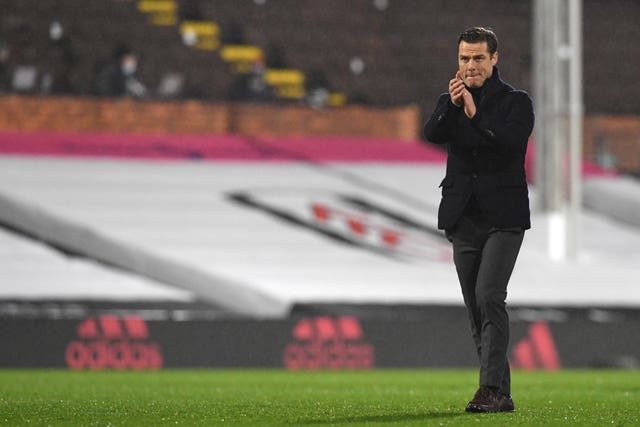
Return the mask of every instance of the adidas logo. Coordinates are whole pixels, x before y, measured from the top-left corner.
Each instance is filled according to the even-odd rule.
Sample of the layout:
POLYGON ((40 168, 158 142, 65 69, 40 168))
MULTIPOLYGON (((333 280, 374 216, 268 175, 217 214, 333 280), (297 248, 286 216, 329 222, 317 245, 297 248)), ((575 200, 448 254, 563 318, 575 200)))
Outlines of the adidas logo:
POLYGON ((292 370, 305 369, 366 369, 374 366, 374 349, 372 345, 364 341, 364 335, 359 320, 349 316, 337 317, 339 318, 325 317, 306 318, 299 321, 293 329, 292 334, 294 341, 288 344, 284 351, 284 363, 285 367, 292 370))
POLYGON ((72 369, 78 370, 89 369, 93 370, 112 369, 158 369, 162 367, 163 363, 160 347, 156 342, 149 341, 149 334, 146 322, 138 316, 127 316, 121 317, 110 315, 103 315, 99 316, 90 316, 79 324, 77 328, 78 339, 73 341, 68 344, 65 355, 67 365, 72 369))
POLYGON ((528 336, 524 338, 514 346, 512 351, 511 366, 515 368, 529 370, 538 369, 553 370, 557 370, 561 368, 561 364, 553 337, 550 328, 546 322, 538 322, 531 325, 528 332, 528 336))

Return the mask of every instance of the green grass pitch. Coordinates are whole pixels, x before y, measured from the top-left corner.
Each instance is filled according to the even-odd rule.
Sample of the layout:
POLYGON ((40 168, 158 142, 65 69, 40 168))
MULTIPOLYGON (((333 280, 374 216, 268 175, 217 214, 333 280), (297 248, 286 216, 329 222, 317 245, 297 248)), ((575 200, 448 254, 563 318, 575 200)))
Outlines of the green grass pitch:
POLYGON ((77 372, 62 370, 0 370, 0 425, 23 426, 69 425, 90 426, 231 425, 387 425, 446 426, 451 425, 532 426, 567 425, 624 426, 640 425, 640 371, 591 371, 515 372, 513 376, 515 413, 491 414, 466 414, 463 408, 476 390, 477 374, 470 370, 397 370, 290 372, 279 370, 165 370, 153 372, 77 372))

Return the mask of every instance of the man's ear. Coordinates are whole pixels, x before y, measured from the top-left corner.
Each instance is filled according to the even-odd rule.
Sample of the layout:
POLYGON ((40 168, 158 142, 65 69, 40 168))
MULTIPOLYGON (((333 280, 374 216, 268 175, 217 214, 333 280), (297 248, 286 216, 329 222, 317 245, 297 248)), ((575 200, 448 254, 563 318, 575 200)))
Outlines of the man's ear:
POLYGON ((491 63, 494 67, 497 64, 498 60, 498 51, 496 51, 491 57, 491 63))

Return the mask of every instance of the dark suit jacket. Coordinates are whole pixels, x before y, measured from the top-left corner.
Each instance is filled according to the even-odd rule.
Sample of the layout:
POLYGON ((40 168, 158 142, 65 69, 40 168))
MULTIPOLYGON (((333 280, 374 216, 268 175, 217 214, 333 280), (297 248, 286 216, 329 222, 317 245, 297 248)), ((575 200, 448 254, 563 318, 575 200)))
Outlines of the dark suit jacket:
POLYGON ((517 90, 500 79, 498 69, 494 67, 492 76, 485 81, 475 116, 471 120, 466 116, 463 109, 452 104, 448 92, 440 96, 435 110, 424 128, 424 135, 430 141, 437 144, 447 144, 448 155, 446 175, 441 184, 442 196, 438 217, 438 228, 448 230, 455 225, 473 194, 481 211, 490 224, 499 228, 522 227, 526 229, 530 228, 530 215, 527 182, 525 172, 525 157, 528 140, 533 128, 534 120, 532 101, 526 92, 517 90))

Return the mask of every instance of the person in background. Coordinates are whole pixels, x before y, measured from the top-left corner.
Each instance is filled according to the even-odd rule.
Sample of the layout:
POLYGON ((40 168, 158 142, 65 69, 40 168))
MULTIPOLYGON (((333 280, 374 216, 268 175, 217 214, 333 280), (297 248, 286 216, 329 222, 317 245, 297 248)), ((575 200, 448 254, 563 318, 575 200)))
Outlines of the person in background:
POLYGON ((72 82, 72 77, 73 69, 77 62, 77 56, 74 51, 72 46, 71 39, 64 33, 64 29, 62 25, 59 21, 51 21, 49 29, 49 42, 46 53, 46 66, 43 72, 41 84, 41 92, 53 94, 72 94, 76 92, 72 82))
POLYGON ((509 321, 506 309, 507 286, 523 240, 525 229, 531 228, 527 182, 524 165, 527 145, 534 123, 533 103, 527 93, 513 88, 502 80, 496 66, 498 59, 498 41, 494 32, 488 28, 474 27, 466 30, 458 38, 458 69, 449 82, 448 92, 439 97, 436 108, 424 128, 425 139, 437 144, 446 144, 448 153, 446 175, 441 183, 442 195, 438 216, 438 227, 444 230, 453 247, 454 261, 471 325, 472 334, 480 361, 479 389, 466 407, 467 412, 507 412, 515 409, 511 395, 511 382, 507 351, 509 339, 509 321))
POLYGON ((326 106, 328 102, 330 92, 329 89, 329 83, 326 74, 321 70, 316 69, 310 71, 308 77, 305 82, 306 92, 305 100, 308 105, 315 108, 322 108, 326 106))
POLYGON ((7 93, 11 91, 11 72, 10 68, 11 50, 8 44, 2 40, 0 40, 0 94, 7 93))
POLYGON ((102 96, 116 97, 121 96, 128 96, 136 98, 142 98, 146 97, 148 92, 146 87, 137 77, 138 62, 139 58, 137 54, 127 46, 123 44, 118 44, 114 49, 111 61, 99 69, 96 78, 95 86, 97 95, 102 96))
POLYGON ((239 73, 234 80, 229 90, 228 96, 229 100, 234 101, 266 102, 270 102, 275 100, 274 92, 272 87, 268 85, 265 79, 265 74, 267 70, 265 56, 260 56, 251 62, 251 67, 248 73, 239 73))

